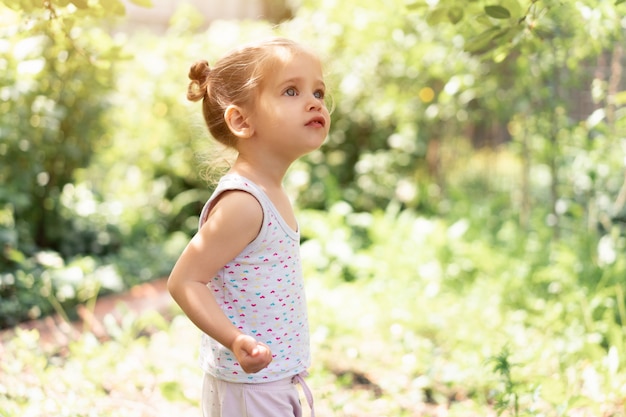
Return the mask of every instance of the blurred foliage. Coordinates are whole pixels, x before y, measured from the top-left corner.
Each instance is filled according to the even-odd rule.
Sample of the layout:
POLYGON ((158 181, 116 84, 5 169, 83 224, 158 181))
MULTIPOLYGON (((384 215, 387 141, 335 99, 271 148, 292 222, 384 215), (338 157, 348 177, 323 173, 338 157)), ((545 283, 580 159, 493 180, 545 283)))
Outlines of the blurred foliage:
MULTIPOLYGON (((612 312, 624 309, 624 303, 616 306, 614 295, 622 288, 625 264, 603 269, 603 283, 589 285, 598 269, 585 267, 588 244, 583 235, 549 254, 538 236, 526 236, 515 222, 508 223, 496 237, 470 216, 453 222, 400 209, 397 204, 372 212, 355 212, 346 203, 336 203, 326 212, 305 209, 299 217, 305 241, 302 246, 314 362, 308 383, 314 392, 317 415, 340 417, 442 415, 457 417, 494 415, 494 409, 510 416, 620 416, 626 396, 624 329, 612 312)), ((197 414, 201 388, 201 370, 196 366, 197 330, 178 308, 165 313, 171 323, 153 311, 140 313, 118 304, 116 312, 100 319, 108 337, 98 340, 88 327, 80 336, 69 336, 68 344, 51 343, 47 335, 18 329, 14 337, 2 341, 0 368, 0 414, 7 417, 37 415, 84 416, 87 409, 92 415, 118 417, 144 415, 153 417, 197 414)))
POLYGON ((616 202, 623 184, 624 82, 619 78, 624 61, 618 41, 624 39, 623 13, 611 2, 501 1, 495 13, 493 2, 421 1, 406 3, 402 0, 388 1, 381 10, 378 1, 370 0, 355 6, 344 2, 304 3, 291 25, 292 33, 304 25, 310 26, 305 36, 327 54, 336 105, 333 128, 324 150, 310 159, 311 186, 302 197, 304 205, 322 208, 342 199, 359 209, 371 210, 393 199, 429 213, 446 214, 455 204, 492 191, 497 177, 475 183, 456 158, 476 147, 500 148, 505 144, 517 152, 521 166, 514 183, 505 184, 512 193, 509 208, 526 222, 531 214, 550 215, 553 225, 567 212, 577 223, 585 214, 589 224, 597 224, 600 218, 619 219, 623 206, 611 208, 581 191, 571 183, 575 179, 604 194, 602 201, 616 202), (529 177, 541 174, 548 167, 548 188, 529 177), (597 165, 605 166, 611 174, 599 176, 594 171, 597 165), (596 164, 605 155, 615 156, 614 160, 596 164), (589 211, 587 203, 601 205, 589 211))
POLYGON ((67 256, 79 253, 100 252, 104 250, 94 237, 99 231, 101 224, 74 224, 71 213, 64 213, 62 195, 66 186, 72 187, 73 175, 77 169, 88 165, 94 151, 106 141, 106 128, 101 119, 108 105, 105 94, 112 88, 113 74, 109 59, 100 63, 94 56, 107 53, 114 57, 117 49, 103 30, 90 30, 85 33, 84 27, 74 17, 56 13, 55 9, 38 11, 42 16, 29 14, 11 15, 11 24, 3 26, 3 44, 1 60, 3 64, 1 128, 2 134, 0 177, 2 181, 0 197, 4 222, 12 223, 12 227, 3 233, 1 244, 32 253, 38 247, 54 249, 67 256), (75 235, 67 240, 67 230, 75 231, 75 235))
POLYGON ((107 220, 107 214, 94 205, 98 192, 75 184, 75 171, 89 165, 94 152, 107 145, 108 139, 104 116, 109 106, 107 96, 114 83, 114 61, 120 59, 120 46, 114 42, 108 33, 94 24, 102 10, 86 13, 65 3, 9 1, 4 4, 18 11, 12 12, 2 8, 2 46, 0 50, 0 62, 2 66, 0 128, 0 243, 3 249, 1 258, 0 293, 2 297, 0 325, 4 326, 54 310, 49 301, 58 306, 67 298, 74 302, 74 296, 55 298, 55 290, 65 287, 66 275, 52 286, 54 272, 48 270, 46 251, 54 251, 55 264, 76 255, 103 255, 117 249, 121 243, 121 236, 115 225, 107 220))
POLYGON ((355 212, 341 202, 325 213, 309 210, 301 216, 302 232, 307 238, 302 247, 311 296, 313 338, 318 350, 313 355, 323 362, 323 374, 343 369, 364 373, 387 394, 380 398, 368 396, 369 401, 359 402, 356 392, 348 401, 330 391, 321 397, 331 405, 328 415, 359 415, 376 410, 381 415, 428 415, 427 411, 418 412, 421 403, 429 403, 447 407, 449 415, 490 415, 489 408, 497 403, 504 415, 544 416, 549 415, 619 415, 626 393, 622 374, 625 346, 623 281, 626 265, 623 259, 606 268, 593 263, 594 250, 584 234, 549 249, 540 236, 528 235, 514 222, 506 223, 496 235, 484 228, 479 220, 470 216, 449 222, 436 217, 424 217, 395 205, 371 213, 355 212))

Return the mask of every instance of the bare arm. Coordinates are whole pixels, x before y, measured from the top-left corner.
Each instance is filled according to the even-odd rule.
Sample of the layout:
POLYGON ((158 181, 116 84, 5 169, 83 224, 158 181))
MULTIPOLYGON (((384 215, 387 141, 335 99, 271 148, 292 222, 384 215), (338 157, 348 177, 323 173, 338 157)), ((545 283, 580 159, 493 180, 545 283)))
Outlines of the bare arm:
POLYGON ((263 219, 262 210, 257 200, 249 193, 238 191, 230 191, 224 193, 211 211, 207 221, 186 247, 175 265, 168 280, 168 289, 173 298, 193 323, 202 331, 229 349, 234 353, 245 372, 252 373, 260 371, 271 362, 271 353, 268 347, 258 342, 235 327, 221 310, 207 284, 223 266, 233 259, 258 235, 263 219))

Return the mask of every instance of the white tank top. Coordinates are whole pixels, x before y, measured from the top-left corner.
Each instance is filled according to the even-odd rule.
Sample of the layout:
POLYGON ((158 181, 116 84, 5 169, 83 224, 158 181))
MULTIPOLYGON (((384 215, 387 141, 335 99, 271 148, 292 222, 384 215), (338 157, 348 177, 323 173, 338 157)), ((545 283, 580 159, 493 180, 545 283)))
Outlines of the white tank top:
POLYGON ((310 367, 310 351, 308 322, 305 293, 299 249, 300 239, 299 231, 295 231, 289 227, 265 193, 254 183, 239 175, 227 174, 219 182, 217 187, 203 209, 200 217, 199 228, 206 220, 209 210, 218 195, 227 190, 242 190, 249 193, 259 201, 263 211, 263 223, 258 236, 235 258, 221 269, 208 285, 222 310, 235 326, 245 333, 268 345, 273 353, 273 360, 267 368, 255 374, 245 374, 232 352, 206 334, 202 334, 200 353, 200 362, 203 370, 219 379, 231 382, 250 383, 272 382, 305 372, 310 367))

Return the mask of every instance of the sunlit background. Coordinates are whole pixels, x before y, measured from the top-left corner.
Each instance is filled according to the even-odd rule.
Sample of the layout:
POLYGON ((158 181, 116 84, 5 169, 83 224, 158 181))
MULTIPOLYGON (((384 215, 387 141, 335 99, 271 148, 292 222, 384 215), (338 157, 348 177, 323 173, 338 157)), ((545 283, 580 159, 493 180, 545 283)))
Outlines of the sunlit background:
POLYGON ((160 1, 156 0, 4 0, 0 14, 0 416, 200 416, 200 371, 197 364, 198 333, 165 294, 163 282, 195 228, 200 210, 228 156, 215 147, 202 121, 200 105, 185 100, 189 66, 201 58, 213 63, 230 48, 268 36, 286 36, 311 46, 323 57, 333 110, 330 135, 321 149, 295 163, 284 182, 298 210, 309 302, 314 361, 310 379, 320 417, 489 416, 626 416, 625 338, 626 310, 626 84, 625 63, 626 1, 480 0, 319 0, 160 1))

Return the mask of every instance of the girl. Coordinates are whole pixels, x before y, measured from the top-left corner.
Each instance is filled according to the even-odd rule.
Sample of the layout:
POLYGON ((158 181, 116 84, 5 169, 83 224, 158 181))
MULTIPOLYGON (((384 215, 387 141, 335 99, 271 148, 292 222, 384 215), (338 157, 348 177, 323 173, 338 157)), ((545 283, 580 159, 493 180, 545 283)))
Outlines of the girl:
POLYGON ((304 287, 299 254, 299 229, 290 201, 282 185, 283 178, 290 165, 298 158, 320 147, 329 132, 330 117, 324 101, 325 88, 320 60, 311 51, 287 39, 273 39, 236 50, 220 60, 211 69, 205 60, 191 66, 188 99, 195 101, 202 99, 204 119, 213 138, 238 152, 236 160, 220 181, 201 213, 199 230, 185 249, 173 269, 168 281, 168 289, 183 311, 202 332, 200 356, 204 376, 202 404, 204 417, 298 417, 302 415, 296 383, 301 383, 313 415, 312 396, 302 377, 310 366, 309 335, 304 287))

